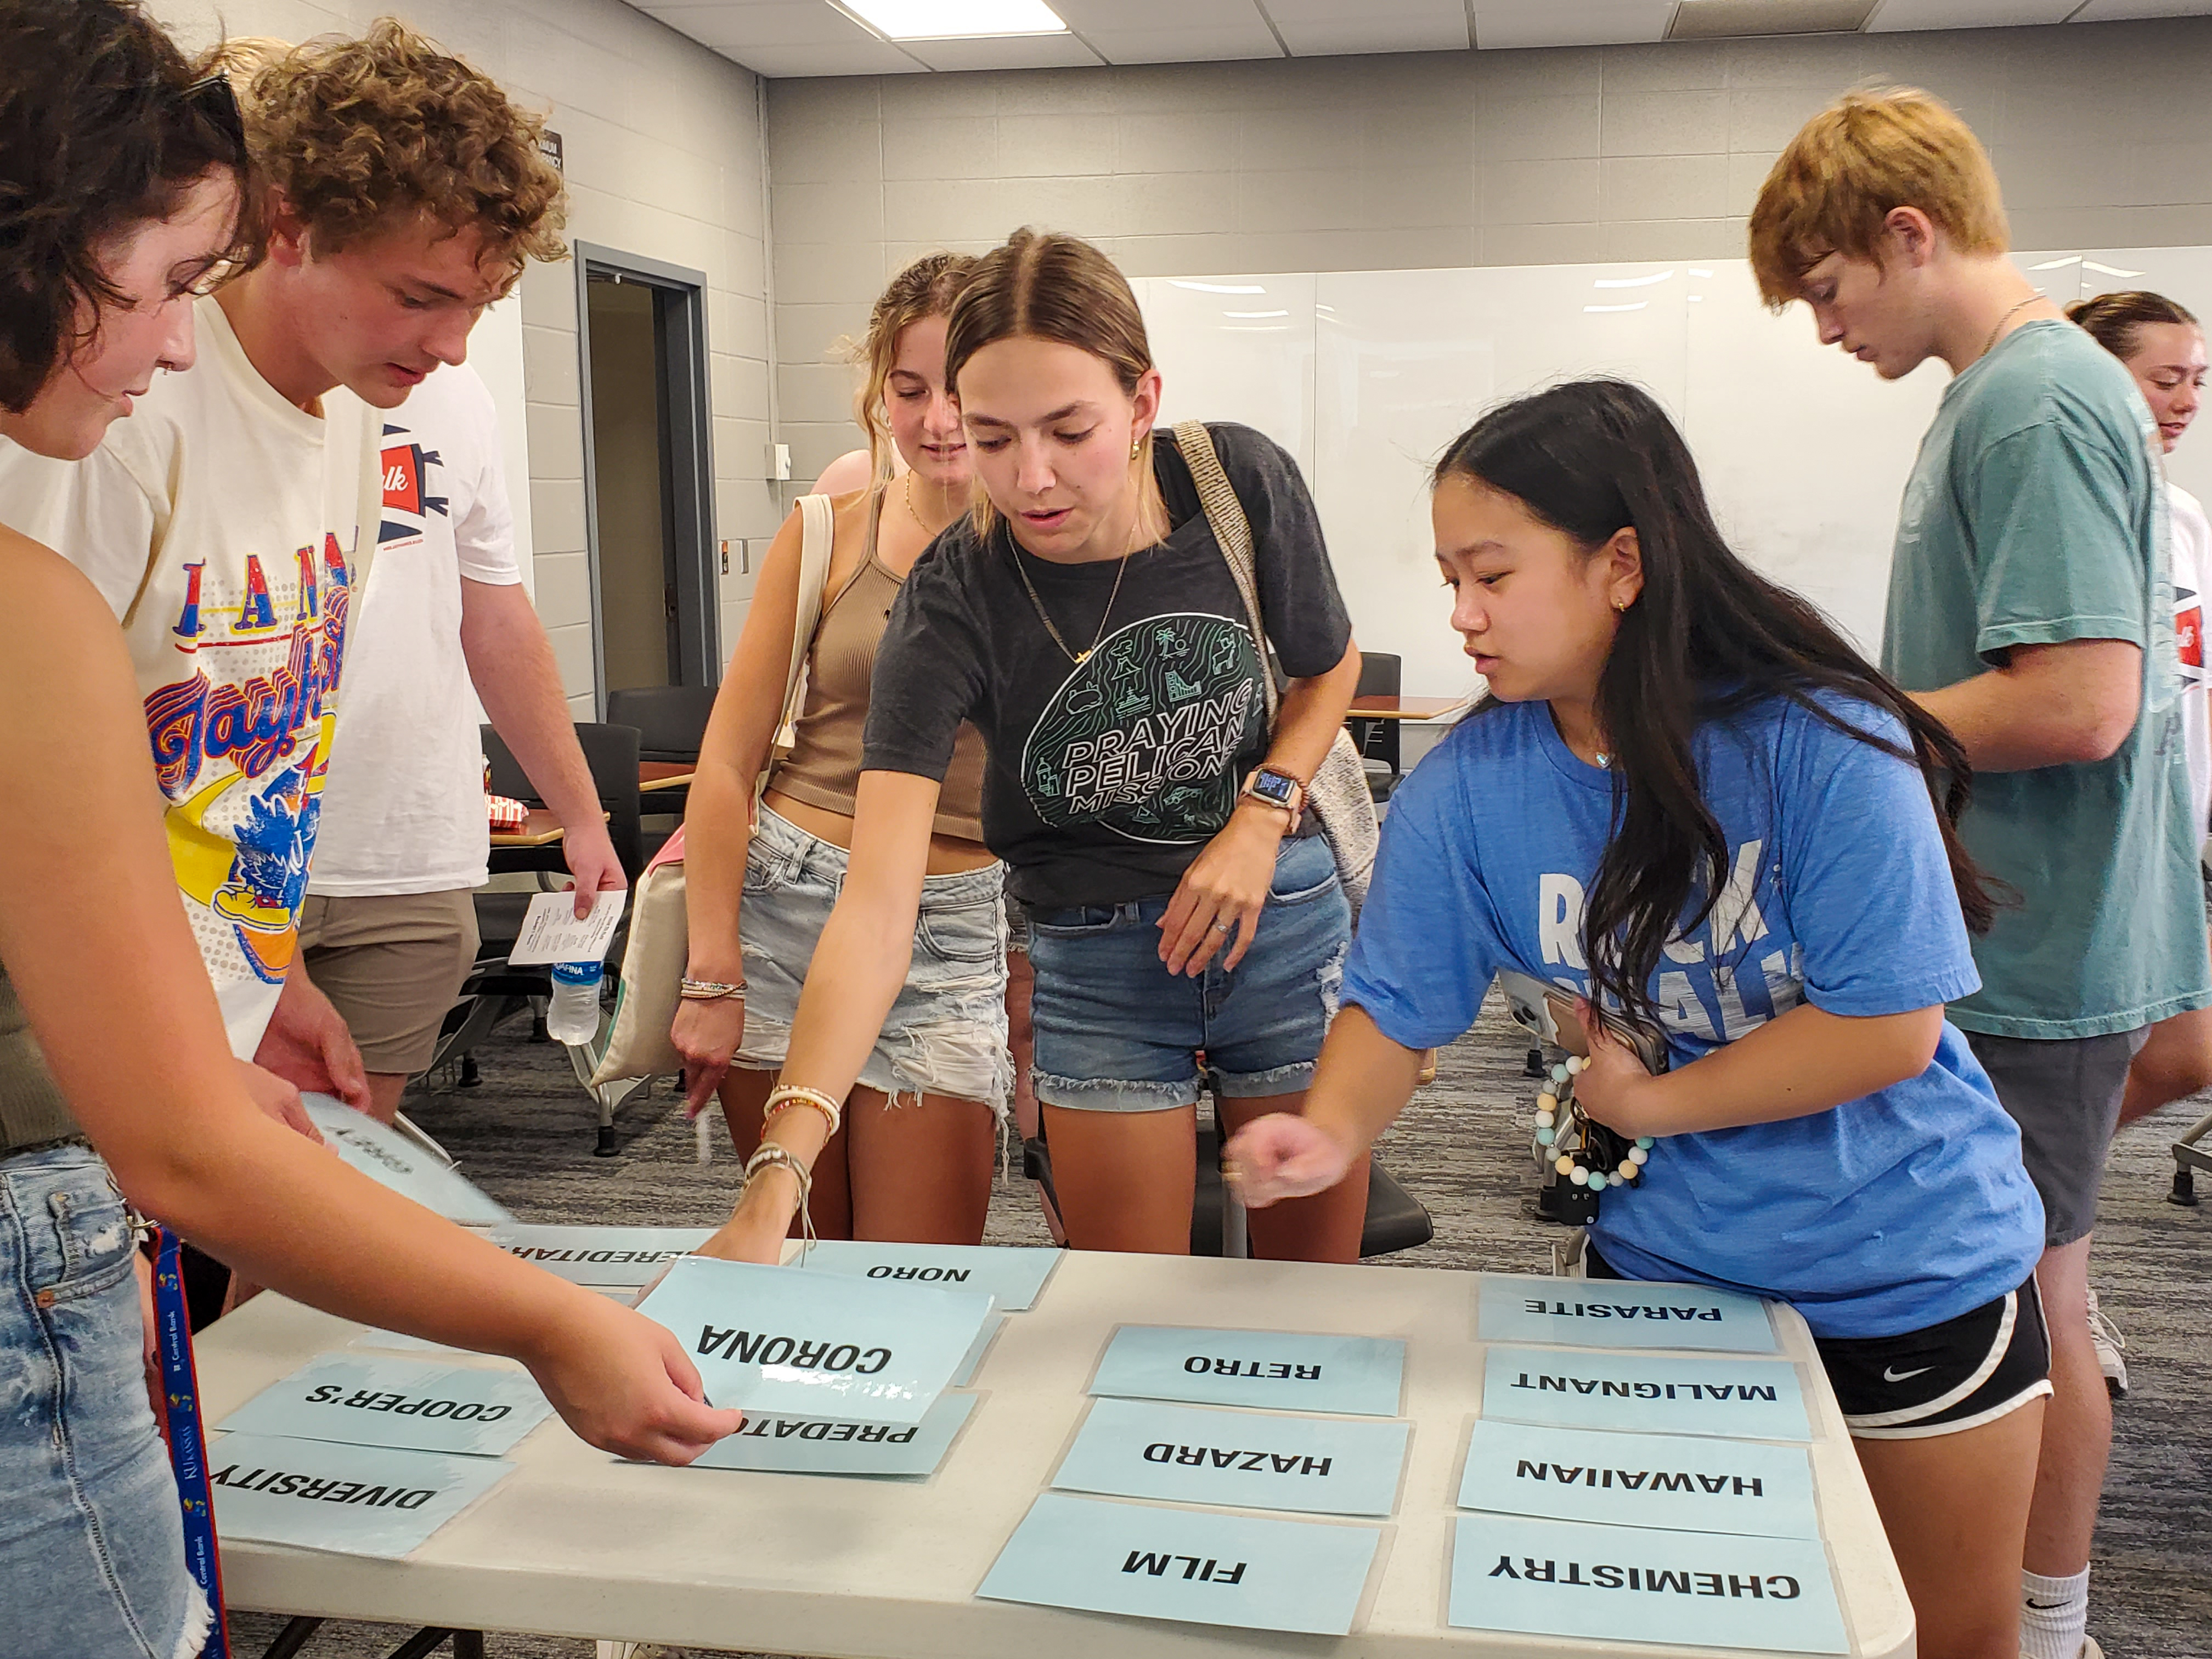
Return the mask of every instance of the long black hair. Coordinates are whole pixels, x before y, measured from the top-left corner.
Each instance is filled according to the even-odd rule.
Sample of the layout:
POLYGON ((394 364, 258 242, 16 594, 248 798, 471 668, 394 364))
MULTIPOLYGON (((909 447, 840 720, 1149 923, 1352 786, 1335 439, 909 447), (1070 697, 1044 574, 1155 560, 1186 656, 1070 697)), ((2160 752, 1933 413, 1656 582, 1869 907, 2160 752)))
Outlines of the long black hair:
POLYGON ((1470 478, 1516 498, 1534 515, 1592 550, 1632 526, 1642 548, 1643 587, 1624 614, 1599 681, 1595 712, 1613 756, 1613 826, 1583 910, 1583 944, 1595 995, 1657 1027, 1647 988, 1666 943, 1704 923, 1728 883, 1727 842, 1701 792, 1692 747, 1698 727, 1778 696, 1792 701, 1834 729, 1919 766, 1936 808, 1962 912, 1972 931, 1987 930, 1994 900, 1954 830, 1971 793, 1971 769, 1959 740, 1861 657, 1814 605, 1752 570, 1728 545, 1712 520, 1694 461, 1676 428, 1650 394, 1618 379, 1583 379, 1522 397, 1491 410, 1451 444, 1435 470, 1434 482, 1470 478), (1895 715, 1910 736, 1909 750, 1850 724, 1820 694, 1853 698, 1895 715))

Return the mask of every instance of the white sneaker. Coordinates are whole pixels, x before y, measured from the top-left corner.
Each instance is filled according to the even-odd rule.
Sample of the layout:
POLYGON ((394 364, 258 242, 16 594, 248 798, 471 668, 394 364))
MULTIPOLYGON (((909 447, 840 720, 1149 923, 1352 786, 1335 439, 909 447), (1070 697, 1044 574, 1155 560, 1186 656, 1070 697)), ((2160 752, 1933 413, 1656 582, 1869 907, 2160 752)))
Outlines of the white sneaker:
MULTIPOLYGON (((2129 1394, 2129 1380, 2123 1352, 2128 1346, 2125 1339, 2111 1320, 2101 1313, 2096 1291, 2092 1285, 2087 1291, 2087 1313, 2091 1338, 2109 1394, 2116 1399, 2129 1394)), ((2100 1656, 2085 1650, 2085 1659, 2100 1659, 2100 1656)))

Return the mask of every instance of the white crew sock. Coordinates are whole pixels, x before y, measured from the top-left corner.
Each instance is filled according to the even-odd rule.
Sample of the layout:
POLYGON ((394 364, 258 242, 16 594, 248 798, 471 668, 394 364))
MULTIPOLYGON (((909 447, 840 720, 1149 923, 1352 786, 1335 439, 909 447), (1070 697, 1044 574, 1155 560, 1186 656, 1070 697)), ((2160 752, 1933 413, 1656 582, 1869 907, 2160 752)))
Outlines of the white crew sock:
POLYGON ((2085 1641, 2089 1571, 2086 1566, 2080 1573, 2066 1577, 2047 1577, 2024 1571, 2021 1641, 2021 1659, 2079 1659, 2085 1641))

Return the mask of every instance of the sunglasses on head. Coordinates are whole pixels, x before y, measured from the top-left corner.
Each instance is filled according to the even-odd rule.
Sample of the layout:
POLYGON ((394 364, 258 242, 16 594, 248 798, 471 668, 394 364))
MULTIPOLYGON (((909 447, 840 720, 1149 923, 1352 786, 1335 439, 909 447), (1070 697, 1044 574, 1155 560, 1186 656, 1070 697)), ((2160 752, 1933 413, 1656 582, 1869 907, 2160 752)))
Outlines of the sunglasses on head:
POLYGON ((185 103, 211 123, 234 143, 241 159, 246 154, 246 143, 242 117, 233 86, 226 75, 218 72, 186 87, 182 95, 185 103))

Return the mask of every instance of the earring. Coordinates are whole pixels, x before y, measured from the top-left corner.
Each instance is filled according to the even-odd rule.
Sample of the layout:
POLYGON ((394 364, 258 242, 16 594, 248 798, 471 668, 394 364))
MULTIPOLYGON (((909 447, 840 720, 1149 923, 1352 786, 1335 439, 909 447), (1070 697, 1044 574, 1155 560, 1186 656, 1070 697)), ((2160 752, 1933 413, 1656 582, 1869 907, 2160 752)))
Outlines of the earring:
POLYGON ((1616 600, 1613 605, 1613 608, 1617 613, 1625 614, 1630 607, 1630 600, 1616 600))
POLYGON ((1130 453, 1130 459, 1133 461, 1139 455, 1141 448, 1142 441, 1142 437, 1133 437, 1130 453))

